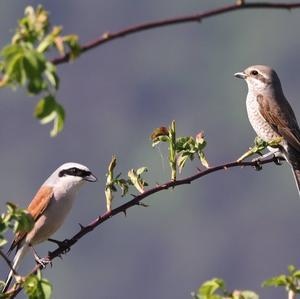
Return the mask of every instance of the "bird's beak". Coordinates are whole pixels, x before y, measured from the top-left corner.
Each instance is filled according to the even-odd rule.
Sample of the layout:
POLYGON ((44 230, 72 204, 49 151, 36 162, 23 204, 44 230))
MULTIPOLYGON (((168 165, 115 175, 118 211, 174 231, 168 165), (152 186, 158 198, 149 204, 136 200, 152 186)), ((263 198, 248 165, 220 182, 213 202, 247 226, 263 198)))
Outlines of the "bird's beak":
POLYGON ((89 174, 91 175, 84 177, 84 180, 90 182, 96 182, 97 180, 97 176, 96 178, 93 174, 89 174))
POLYGON ((247 75, 243 72, 238 72, 233 75, 237 78, 243 79, 246 79, 247 75))

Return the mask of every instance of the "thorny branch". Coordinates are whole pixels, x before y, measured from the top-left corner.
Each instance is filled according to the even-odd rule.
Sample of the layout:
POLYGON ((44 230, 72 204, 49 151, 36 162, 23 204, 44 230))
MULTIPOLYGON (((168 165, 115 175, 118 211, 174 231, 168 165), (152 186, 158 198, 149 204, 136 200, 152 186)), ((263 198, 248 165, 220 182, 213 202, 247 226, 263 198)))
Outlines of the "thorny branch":
MULTIPOLYGON (((204 19, 230 12, 238 10, 247 9, 283 9, 290 10, 300 8, 300 2, 294 3, 285 3, 259 2, 245 3, 245 1, 237 1, 233 4, 210 10, 201 13, 185 16, 176 17, 157 21, 148 22, 136 25, 134 25, 116 32, 105 32, 98 38, 93 41, 87 43, 81 47, 81 53, 83 53, 119 38, 125 37, 125 36, 156 28, 187 23, 196 22, 200 22, 204 19)), ((52 63, 56 65, 68 62, 71 56, 70 53, 66 53, 65 55, 52 59, 52 63)))
MULTIPOLYGON (((93 230, 101 224, 116 215, 122 213, 126 214, 126 211, 130 208, 134 206, 143 206, 142 200, 152 195, 161 191, 176 187, 177 186, 189 184, 195 181, 212 173, 222 170, 228 170, 229 168, 240 167, 247 167, 251 166, 258 170, 262 168, 260 167, 265 164, 275 163, 280 165, 279 161, 283 161, 283 159, 274 157, 259 161, 242 161, 240 162, 236 161, 219 165, 206 169, 202 171, 199 169, 197 173, 191 176, 181 179, 176 180, 172 180, 156 186, 145 191, 145 192, 135 196, 133 199, 114 209, 99 216, 87 225, 85 226, 80 225, 80 231, 71 238, 64 241, 57 249, 53 251, 48 253, 48 256, 44 258, 50 261, 58 257, 59 257, 72 247, 78 241, 84 236, 93 230)), ((8 291, 12 294, 10 298, 14 298, 22 289, 21 285, 14 285, 11 290, 14 288, 14 291, 8 291)), ((42 269, 42 265, 36 265, 28 275, 35 274, 37 273, 38 269, 42 269)))
MULTIPOLYGON (((105 32, 98 38, 93 41, 87 43, 81 47, 81 53, 83 53, 119 38, 144 31, 162 27, 186 23, 196 22, 200 22, 204 19, 238 10, 247 9, 283 9, 290 10, 300 8, 300 2, 294 3, 287 3, 259 2, 245 3, 245 1, 237 1, 233 4, 210 10, 201 13, 156 21, 148 22, 136 25, 114 32, 105 32)), ((172 188, 176 186, 188 184, 207 175, 218 171, 236 167, 246 167, 250 166, 259 169, 261 165, 268 164, 273 162, 278 163, 278 158, 273 157, 259 162, 255 161, 247 162, 239 162, 235 161, 206 169, 186 178, 167 182, 147 190, 142 194, 134 196, 134 198, 126 203, 98 217, 86 226, 80 225, 80 231, 70 239, 66 240, 55 250, 49 253, 47 257, 50 261, 60 256, 64 253, 85 235, 92 231, 101 224, 117 214, 126 213, 127 209, 137 205, 143 205, 142 200, 158 192, 172 188)), ((70 60, 70 52, 67 52, 65 55, 52 59, 52 63, 56 65, 66 63, 70 60)), ((11 289, 10 298, 15 298, 18 293, 22 290, 21 284, 17 284, 11 289)), ((38 269, 42 269, 42 265, 36 265, 28 275, 37 273, 38 269)), ((11 268, 11 263, 1 251, 1 255, 11 268)))

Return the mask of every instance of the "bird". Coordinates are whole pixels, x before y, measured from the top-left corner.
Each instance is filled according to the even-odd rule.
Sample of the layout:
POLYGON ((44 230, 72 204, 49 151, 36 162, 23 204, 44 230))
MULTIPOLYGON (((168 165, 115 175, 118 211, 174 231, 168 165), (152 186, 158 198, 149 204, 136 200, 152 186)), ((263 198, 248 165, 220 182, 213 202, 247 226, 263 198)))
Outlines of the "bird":
POLYGON ((246 104, 248 117, 251 124, 258 137, 267 142, 278 140, 280 141, 277 147, 267 147, 271 151, 262 157, 272 154, 278 157, 283 157, 291 166, 294 176, 299 195, 300 197, 300 129, 294 112, 284 94, 280 80, 275 70, 268 66, 264 65, 255 65, 247 67, 244 71, 235 73, 234 76, 246 81, 248 88, 248 92, 246 100, 246 104))
MULTIPOLYGON (((98 180, 87 167, 78 163, 71 162, 65 163, 56 169, 42 185, 34 197, 26 210, 30 213, 34 220, 33 228, 28 232, 18 232, 15 237, 9 249, 8 254, 15 249, 17 250, 12 263, 12 268, 16 271, 22 260, 28 252, 30 248, 32 248, 34 256, 37 262, 41 263, 45 262, 39 258, 33 246, 45 241, 59 229, 63 223, 73 204, 75 196, 77 192, 84 182, 95 182, 98 180)), ((7 277, 2 293, 7 291, 13 277, 13 270, 11 269, 7 277)))

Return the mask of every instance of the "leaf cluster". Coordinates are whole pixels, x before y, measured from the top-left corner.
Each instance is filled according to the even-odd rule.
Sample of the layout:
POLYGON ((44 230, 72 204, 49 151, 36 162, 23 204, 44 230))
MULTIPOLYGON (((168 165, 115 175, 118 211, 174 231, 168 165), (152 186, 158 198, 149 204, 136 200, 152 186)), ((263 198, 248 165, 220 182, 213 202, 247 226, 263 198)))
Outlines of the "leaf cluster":
POLYGON ((282 138, 280 137, 273 140, 269 142, 264 141, 264 140, 257 136, 254 141, 254 146, 249 148, 249 150, 240 157, 237 161, 242 161, 251 156, 256 154, 261 155, 262 155, 262 153, 267 147, 271 147, 275 148, 278 147, 278 146, 282 140, 282 138))
POLYGON ((7 212, 2 214, 0 217, 0 248, 5 245, 7 241, 4 236, 4 234, 8 229, 12 229, 15 233, 22 231, 23 232, 27 232, 31 230, 34 224, 34 221, 30 213, 29 213, 24 209, 19 208, 15 205, 12 203, 8 203, 6 204, 7 208, 7 212))
POLYGON ((51 297, 52 291, 52 287, 51 283, 47 280, 43 278, 42 279, 41 271, 39 270, 36 275, 31 275, 27 277, 23 284, 25 292, 29 299, 48 299, 51 297))
MULTIPOLYGON (((29 213, 24 209, 19 208, 12 203, 6 203, 7 211, 0 216, 0 249, 8 242, 4 236, 5 232, 10 229, 15 233, 22 232, 28 232, 32 229, 34 224, 34 220, 30 213, 29 213)), ((50 298, 51 294, 52 288, 51 284, 46 280, 42 278, 40 271, 38 271, 37 275, 30 275, 24 278, 18 275, 16 277, 17 282, 22 284, 27 295, 29 299, 46 299, 50 298)), ((14 288, 13 288, 4 294, 0 293, 0 298, 8 298, 15 292, 14 288)), ((4 282, 0 281, 0 285, 4 285, 4 282)))
POLYGON ((193 298, 196 299, 259 299, 259 296, 253 292, 252 291, 244 290, 243 291, 237 290, 230 292, 226 289, 225 284, 223 280, 218 278, 214 278, 210 280, 203 283, 199 288, 196 293, 192 293, 193 298))
POLYGON ((285 287, 286 290, 294 292, 296 294, 300 294, 300 270, 295 267, 296 266, 290 265, 288 267, 288 273, 287 275, 283 274, 273 277, 264 281, 262 284, 263 287, 271 287, 269 286, 278 287, 285 287))
POLYGON ((54 122, 53 128, 51 132, 51 136, 55 136, 63 129, 64 121, 64 108, 55 100, 55 94, 59 87, 59 79, 56 68, 46 57, 46 53, 52 48, 56 50, 62 55, 64 55, 66 46, 70 50, 71 58, 77 57, 80 53, 80 48, 77 36, 73 35, 62 36, 62 27, 58 26, 50 27, 48 12, 40 5, 35 9, 29 5, 25 10, 24 17, 19 21, 18 26, 10 44, 6 45, 1 51, 0 70, 2 74, 0 81, 0 87, 12 87, 10 88, 24 87, 30 95, 43 95, 40 101, 37 105, 35 115, 43 124, 54 122), (49 99, 51 97, 51 106, 49 99))
POLYGON ((205 155, 204 150, 207 144, 203 132, 198 133, 195 138, 191 136, 176 137, 176 126, 175 121, 173 121, 169 127, 170 128, 164 127, 155 128, 150 137, 152 141, 152 146, 154 147, 161 143, 167 143, 169 150, 169 162, 171 169, 171 176, 172 180, 176 180, 177 172, 177 166, 179 171, 180 173, 185 165, 187 160, 194 160, 195 156, 198 157, 202 165, 208 168, 209 166, 208 162, 205 155))
POLYGON ((128 178, 123 178, 121 173, 118 173, 115 177, 114 171, 117 164, 117 160, 116 156, 113 156, 109 164, 107 173, 106 175, 107 177, 105 189, 106 203, 107 211, 111 211, 112 202, 113 198, 113 193, 118 191, 118 188, 121 189, 121 196, 124 197, 128 192, 130 186, 134 186, 136 190, 143 194, 144 191, 144 187, 149 185, 142 177, 143 174, 148 171, 146 167, 141 167, 137 169, 132 169, 128 171, 128 178))

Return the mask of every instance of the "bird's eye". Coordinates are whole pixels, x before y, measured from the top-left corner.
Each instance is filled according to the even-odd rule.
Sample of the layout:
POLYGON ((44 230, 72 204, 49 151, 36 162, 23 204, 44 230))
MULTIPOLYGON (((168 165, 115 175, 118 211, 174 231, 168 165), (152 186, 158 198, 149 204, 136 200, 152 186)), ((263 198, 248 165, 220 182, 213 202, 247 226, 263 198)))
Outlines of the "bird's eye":
POLYGON ((77 171, 77 169, 75 168, 71 168, 70 170, 69 168, 69 173, 72 175, 76 175, 77 171))
POLYGON ((254 76, 258 75, 258 72, 255 70, 253 70, 253 72, 252 70, 250 74, 254 76))

